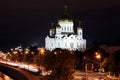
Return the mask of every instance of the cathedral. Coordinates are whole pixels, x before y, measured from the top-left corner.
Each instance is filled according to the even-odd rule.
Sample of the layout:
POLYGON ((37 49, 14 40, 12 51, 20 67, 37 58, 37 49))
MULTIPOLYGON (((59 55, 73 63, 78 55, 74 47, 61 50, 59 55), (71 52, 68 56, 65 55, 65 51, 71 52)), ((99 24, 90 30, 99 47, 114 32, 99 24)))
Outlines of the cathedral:
POLYGON ((65 12, 63 16, 61 16, 58 20, 58 24, 55 26, 52 25, 49 32, 49 36, 48 34, 45 38, 45 47, 46 49, 51 51, 55 49, 55 48, 59 48, 72 50, 75 51, 75 50, 84 51, 86 50, 86 39, 83 39, 83 30, 81 26, 81 22, 79 22, 79 25, 77 27, 77 33, 74 32, 74 25, 73 21, 70 17, 67 11, 67 6, 65 6, 65 12))

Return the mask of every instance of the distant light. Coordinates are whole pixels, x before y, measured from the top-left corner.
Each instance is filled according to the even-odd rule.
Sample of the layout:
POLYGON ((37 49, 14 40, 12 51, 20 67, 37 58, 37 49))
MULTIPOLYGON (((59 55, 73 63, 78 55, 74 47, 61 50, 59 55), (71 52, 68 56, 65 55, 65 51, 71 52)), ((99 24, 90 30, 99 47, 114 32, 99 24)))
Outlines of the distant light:
POLYGON ((25 51, 26 54, 28 54, 28 51, 25 51))
POLYGON ((100 59, 102 57, 100 55, 96 55, 96 58, 100 59))
POLYGON ((12 53, 16 54, 19 52, 15 51, 12 53))
POLYGON ((13 51, 13 49, 10 50, 13 51))

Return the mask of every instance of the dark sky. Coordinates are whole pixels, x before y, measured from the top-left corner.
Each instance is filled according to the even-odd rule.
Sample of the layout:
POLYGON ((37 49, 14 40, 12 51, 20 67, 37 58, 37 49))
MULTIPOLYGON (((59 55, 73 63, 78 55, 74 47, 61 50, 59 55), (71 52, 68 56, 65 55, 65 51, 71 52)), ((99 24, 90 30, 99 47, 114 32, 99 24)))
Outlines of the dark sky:
POLYGON ((33 45, 44 46, 44 39, 49 32, 50 27, 52 22, 54 22, 55 26, 57 24, 57 20, 64 12, 64 6, 67 5, 68 7, 68 11, 70 15, 73 19, 75 24, 75 30, 78 23, 78 21, 81 20, 84 32, 84 38, 87 39, 87 43, 91 43, 95 41, 101 42, 102 41, 110 42, 118 40, 120 40, 120 1, 118 0, 1 0, 0 3, 0 48, 11 48, 21 44, 25 46, 33 45))

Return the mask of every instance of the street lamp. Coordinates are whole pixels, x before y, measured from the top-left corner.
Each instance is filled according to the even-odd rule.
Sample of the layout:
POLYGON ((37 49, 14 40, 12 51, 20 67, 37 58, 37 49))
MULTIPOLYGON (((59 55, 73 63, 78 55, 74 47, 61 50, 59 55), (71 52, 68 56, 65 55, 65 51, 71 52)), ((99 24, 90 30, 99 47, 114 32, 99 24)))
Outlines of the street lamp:
POLYGON ((40 64, 40 70, 43 70, 44 69, 43 65, 44 61, 44 58, 45 48, 39 48, 39 52, 40 62, 39 66, 40 64))
POLYGON ((99 59, 100 63, 99 61, 100 65, 99 71, 101 68, 101 54, 97 52, 95 54, 97 59, 99 59))
POLYGON ((87 71, 87 64, 85 64, 85 79, 88 80, 87 71))
POLYGON ((34 52, 31 52, 31 53, 33 57, 33 64, 34 62, 34 52))
POLYGON ((25 49, 24 56, 25 63, 26 61, 28 65, 28 71, 29 69, 29 60, 28 56, 29 52, 29 49, 25 49))
POLYGON ((40 50, 40 54, 43 55, 45 50, 43 49, 45 48, 41 48, 40 50))
POLYGON ((83 56, 83 71, 85 71, 85 64, 87 63, 86 58, 86 56, 83 56))
POLYGON ((87 57, 85 55, 83 58, 83 72, 85 68, 85 80, 88 80, 87 71, 87 57))
POLYGON ((29 51, 30 50, 26 49, 23 54, 23 61, 25 62, 29 62, 28 53, 29 55, 29 51))
POLYGON ((13 60, 16 61, 17 61, 18 55, 18 51, 13 51, 13 60))

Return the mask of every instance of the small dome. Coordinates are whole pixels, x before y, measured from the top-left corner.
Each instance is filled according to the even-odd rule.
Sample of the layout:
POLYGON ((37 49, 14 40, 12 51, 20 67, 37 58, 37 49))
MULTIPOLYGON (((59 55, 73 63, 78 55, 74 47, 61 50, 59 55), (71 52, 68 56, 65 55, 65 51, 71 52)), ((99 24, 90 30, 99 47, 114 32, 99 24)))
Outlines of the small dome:
POLYGON ((61 28, 61 26, 59 25, 57 25, 56 28, 61 28))

